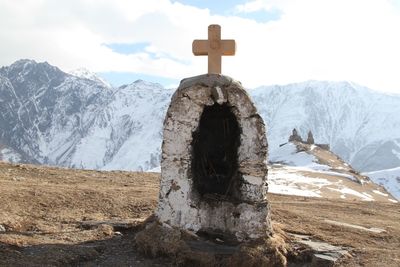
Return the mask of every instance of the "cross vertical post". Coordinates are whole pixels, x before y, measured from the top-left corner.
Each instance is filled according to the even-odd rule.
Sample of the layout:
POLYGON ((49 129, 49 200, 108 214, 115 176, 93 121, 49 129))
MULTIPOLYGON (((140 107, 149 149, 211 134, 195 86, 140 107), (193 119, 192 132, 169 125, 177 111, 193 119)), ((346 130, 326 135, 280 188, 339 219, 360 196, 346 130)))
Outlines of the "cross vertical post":
POLYGON ((221 74, 221 63, 223 55, 235 55, 236 47, 235 40, 221 40, 221 29, 220 25, 213 24, 208 26, 208 40, 194 40, 192 46, 193 54, 197 56, 202 55, 208 55, 208 73, 221 74))

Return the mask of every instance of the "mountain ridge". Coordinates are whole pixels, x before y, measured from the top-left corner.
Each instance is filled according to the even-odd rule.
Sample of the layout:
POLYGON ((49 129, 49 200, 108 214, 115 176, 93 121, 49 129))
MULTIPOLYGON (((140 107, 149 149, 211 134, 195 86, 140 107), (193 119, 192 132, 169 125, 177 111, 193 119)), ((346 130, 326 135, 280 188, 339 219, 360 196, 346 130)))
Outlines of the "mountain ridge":
MULTIPOLYGON (((69 74, 47 63, 37 63, 32 60, 20 60, 7 67, 0 68, 0 126, 0 143, 22 155, 29 162, 78 168, 112 170, 147 170, 158 166, 161 153, 162 125, 165 113, 174 90, 164 88, 160 85, 140 80, 118 87, 109 87, 91 74, 84 77, 69 74)), ((265 86, 248 90, 267 127, 270 155, 273 157, 280 144, 286 142, 292 129, 297 128, 303 137, 311 130, 317 143, 329 143, 333 151, 360 171, 366 172, 394 168, 400 166, 400 121, 395 114, 400 114, 400 95, 381 93, 348 81, 339 82, 319 81, 310 81, 286 85, 265 86)))

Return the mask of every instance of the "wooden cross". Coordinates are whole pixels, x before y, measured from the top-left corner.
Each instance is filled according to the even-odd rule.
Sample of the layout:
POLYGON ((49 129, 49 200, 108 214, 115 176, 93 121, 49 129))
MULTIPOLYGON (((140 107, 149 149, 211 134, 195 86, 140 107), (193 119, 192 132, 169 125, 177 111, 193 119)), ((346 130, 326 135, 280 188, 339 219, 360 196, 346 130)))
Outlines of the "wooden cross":
POLYGON ((192 46, 193 54, 197 56, 208 55, 208 73, 221 74, 221 63, 222 55, 226 56, 230 56, 235 55, 236 47, 235 40, 221 40, 221 29, 220 25, 214 25, 209 25, 208 30, 208 40, 194 40, 192 46))

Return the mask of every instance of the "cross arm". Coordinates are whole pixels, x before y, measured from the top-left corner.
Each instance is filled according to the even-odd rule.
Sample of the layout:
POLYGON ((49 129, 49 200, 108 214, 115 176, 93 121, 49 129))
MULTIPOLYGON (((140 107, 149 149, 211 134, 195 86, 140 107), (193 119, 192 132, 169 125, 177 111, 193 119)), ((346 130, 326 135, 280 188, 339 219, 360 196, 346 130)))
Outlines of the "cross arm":
POLYGON ((194 55, 208 55, 208 40, 194 40, 192 44, 192 51, 194 55))
POLYGON ((236 44, 235 40, 223 40, 222 43, 222 54, 226 56, 231 56, 235 55, 236 49, 236 44))

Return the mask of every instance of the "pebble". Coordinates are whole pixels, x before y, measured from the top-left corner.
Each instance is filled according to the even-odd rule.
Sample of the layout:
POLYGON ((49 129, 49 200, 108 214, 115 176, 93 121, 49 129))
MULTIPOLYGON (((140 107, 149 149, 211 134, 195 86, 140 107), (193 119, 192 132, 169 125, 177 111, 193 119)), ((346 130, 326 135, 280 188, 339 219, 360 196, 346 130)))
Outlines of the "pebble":
POLYGON ((3 232, 7 231, 6 230, 4 226, 0 224, 0 233, 3 232))

